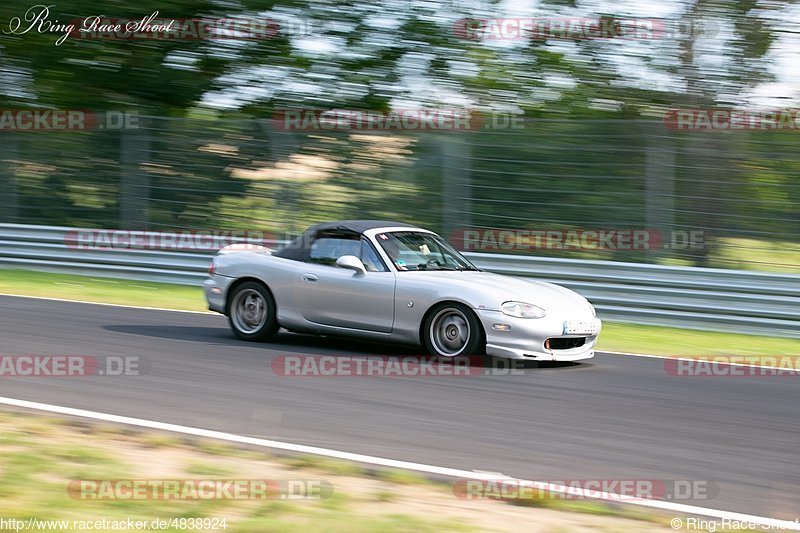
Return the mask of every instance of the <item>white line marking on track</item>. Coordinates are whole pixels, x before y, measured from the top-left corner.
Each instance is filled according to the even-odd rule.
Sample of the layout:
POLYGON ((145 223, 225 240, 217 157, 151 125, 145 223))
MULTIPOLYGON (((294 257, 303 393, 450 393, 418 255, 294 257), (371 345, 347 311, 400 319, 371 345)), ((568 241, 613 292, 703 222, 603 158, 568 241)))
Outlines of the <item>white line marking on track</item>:
POLYGON ((599 491, 589 491, 580 488, 509 477, 498 479, 498 475, 490 472, 485 473, 390 459, 348 452, 257 438, 198 428, 54 405, 2 397, 0 397, 0 404, 55 413, 172 432, 300 453, 306 453, 388 467, 404 469, 457 478, 490 481, 503 481, 511 483, 524 483, 541 490, 646 507, 690 515, 706 516, 740 522, 748 522, 775 529, 794 530, 800 531, 800 522, 796 522, 682 504, 666 501, 637 498, 599 491))
POLYGON ((661 359, 667 360, 667 359, 692 362, 707 361, 715 364, 733 366, 738 366, 767 369, 779 369, 780 367, 741 362, 716 360, 715 358, 734 357, 771 357, 775 358, 786 357, 797 357, 799 356, 778 355, 770 356, 748 355, 727 355, 729 356, 700 355, 696 357, 690 357, 661 355, 637 354, 633 353, 596 350, 596 352, 612 355, 640 357, 644 358, 661 359))
POLYGON ((73 303, 108 306, 121 308, 140 309, 145 310, 164 311, 195 314, 208 315, 217 315, 219 314, 211 311, 199 311, 172 309, 167 308, 149 307, 129 305, 86 301, 66 299, 35 296, 20 295, 4 293, 0 293, 0 296, 5 296, 18 298, 33 299, 62 302, 73 303))

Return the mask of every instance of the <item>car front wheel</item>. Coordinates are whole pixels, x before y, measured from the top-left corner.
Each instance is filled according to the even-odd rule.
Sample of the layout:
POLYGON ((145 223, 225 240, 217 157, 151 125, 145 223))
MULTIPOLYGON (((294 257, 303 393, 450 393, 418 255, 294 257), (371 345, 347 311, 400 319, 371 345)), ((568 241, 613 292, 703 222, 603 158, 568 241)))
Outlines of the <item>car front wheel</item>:
POLYGON ((230 297, 230 302, 228 316, 229 325, 236 336, 241 339, 251 341, 260 341, 265 340, 273 336, 279 328, 276 318, 276 306, 273 298, 268 289, 260 283, 248 281, 235 286, 230 297))
POLYGON ((423 343, 426 350, 432 355, 447 357, 454 357, 462 355, 482 355, 485 350, 482 327, 474 313, 467 307, 458 303, 445 303, 434 308, 428 314, 423 327, 423 343))

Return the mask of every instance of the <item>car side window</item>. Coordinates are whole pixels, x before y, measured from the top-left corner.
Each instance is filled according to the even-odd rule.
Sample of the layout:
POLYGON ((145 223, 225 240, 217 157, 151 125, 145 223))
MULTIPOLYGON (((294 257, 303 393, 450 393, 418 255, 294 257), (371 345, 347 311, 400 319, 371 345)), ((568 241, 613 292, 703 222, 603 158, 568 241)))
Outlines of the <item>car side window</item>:
POLYGON ((361 256, 361 241, 358 239, 350 239, 339 237, 322 237, 314 240, 311 245, 309 262, 331 266, 335 266, 337 259, 344 255, 353 255, 357 257, 361 256))
POLYGON ((377 252, 370 242, 365 239, 361 239, 361 251, 360 258, 365 267, 368 272, 388 272, 388 269, 380 258, 377 252))

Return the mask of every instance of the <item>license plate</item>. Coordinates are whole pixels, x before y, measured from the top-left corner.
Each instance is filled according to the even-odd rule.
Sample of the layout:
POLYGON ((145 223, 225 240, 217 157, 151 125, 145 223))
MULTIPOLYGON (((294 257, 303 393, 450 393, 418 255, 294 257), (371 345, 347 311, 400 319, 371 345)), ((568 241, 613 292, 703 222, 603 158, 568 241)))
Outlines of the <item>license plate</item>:
POLYGON ((564 321, 562 335, 596 335, 598 331, 597 321, 564 321))

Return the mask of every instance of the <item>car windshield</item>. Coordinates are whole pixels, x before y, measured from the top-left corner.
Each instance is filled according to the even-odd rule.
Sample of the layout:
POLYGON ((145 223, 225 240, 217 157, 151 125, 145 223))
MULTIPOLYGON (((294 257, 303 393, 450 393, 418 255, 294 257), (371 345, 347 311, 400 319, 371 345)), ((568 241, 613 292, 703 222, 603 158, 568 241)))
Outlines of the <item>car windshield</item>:
POLYGON ((456 270, 460 271, 469 270, 475 271, 479 270, 465 258, 436 235, 422 232, 388 232, 377 234, 376 239, 399 271, 426 270, 456 270))

